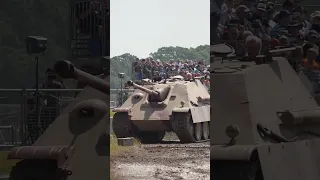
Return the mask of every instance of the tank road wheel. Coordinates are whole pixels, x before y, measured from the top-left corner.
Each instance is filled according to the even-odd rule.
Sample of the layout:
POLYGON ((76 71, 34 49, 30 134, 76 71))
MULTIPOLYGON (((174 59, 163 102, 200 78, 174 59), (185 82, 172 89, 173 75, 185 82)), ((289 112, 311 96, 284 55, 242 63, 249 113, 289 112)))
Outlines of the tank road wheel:
POLYGON ((139 139, 141 143, 147 144, 151 144, 160 142, 164 137, 165 135, 165 131, 155 132, 144 132, 146 131, 142 132, 136 133, 137 138, 139 139))
POLYGON ((208 122, 203 122, 201 123, 202 131, 202 139, 205 140, 209 139, 209 127, 208 122))
POLYGON ((209 129, 208 134, 209 136, 208 136, 210 140, 210 129, 211 125, 210 127, 210 120, 208 123, 208 131, 209 129))
POLYGON ((202 128, 201 123, 196 123, 192 124, 194 125, 194 137, 196 141, 201 141, 202 133, 202 128))
POLYGON ((131 121, 130 121, 127 113, 119 113, 119 112, 114 114, 113 119, 112 125, 113 129, 114 132, 118 139, 119 138, 132 137, 131 128, 131 121))
POLYGON ((194 133, 193 123, 191 114, 189 112, 187 113, 174 113, 173 116, 173 121, 172 119, 173 127, 174 131, 180 140, 181 143, 195 143, 196 141, 193 135, 194 133))

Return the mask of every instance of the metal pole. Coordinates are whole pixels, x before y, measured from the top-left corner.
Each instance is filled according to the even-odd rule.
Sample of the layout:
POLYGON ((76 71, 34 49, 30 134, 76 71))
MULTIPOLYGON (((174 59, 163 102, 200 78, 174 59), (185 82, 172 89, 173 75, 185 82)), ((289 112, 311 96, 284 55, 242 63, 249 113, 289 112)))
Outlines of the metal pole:
POLYGON ((22 99, 21 102, 21 115, 20 119, 21 117, 20 132, 20 140, 24 146, 25 143, 24 141, 25 137, 25 126, 27 121, 26 112, 26 106, 27 102, 26 97, 26 90, 24 89, 22 89, 21 94, 22 99))
POLYGON ((121 90, 121 98, 120 96, 121 100, 121 105, 123 102, 123 91, 122 82, 122 78, 120 78, 120 82, 121 90))
POLYGON ((39 69, 39 64, 38 57, 35 57, 36 63, 36 114, 38 133, 39 133, 41 128, 39 127, 41 126, 40 121, 40 110, 39 95, 39 76, 38 78, 39 72, 38 73, 39 69))

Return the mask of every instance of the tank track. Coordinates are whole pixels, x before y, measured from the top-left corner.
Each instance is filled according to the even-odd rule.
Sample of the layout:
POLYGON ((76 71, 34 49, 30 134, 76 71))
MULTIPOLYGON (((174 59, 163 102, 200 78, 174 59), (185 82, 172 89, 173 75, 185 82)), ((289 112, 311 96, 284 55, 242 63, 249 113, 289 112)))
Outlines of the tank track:
POLYGON ((191 115, 188 111, 188 113, 174 113, 173 118, 173 124, 172 122, 173 129, 176 134, 180 140, 181 143, 195 143, 206 142, 210 140, 210 139, 205 140, 201 140, 197 141, 196 140, 194 137, 194 128, 191 115))
POLYGON ((127 113, 122 113, 116 112, 113 117, 113 121, 112 123, 114 134, 118 137, 116 138, 121 138, 132 137, 131 127, 131 123, 130 121, 127 113))
POLYGON ((165 132, 164 131, 162 136, 162 133, 160 132, 157 133, 161 133, 158 135, 156 135, 157 132, 149 132, 151 133, 146 132, 142 132, 133 125, 131 121, 130 121, 127 113, 119 113, 119 112, 115 114, 113 118, 113 125, 112 123, 114 133, 118 139, 119 138, 134 137, 140 140, 142 144, 143 143, 156 143, 161 141, 165 134, 165 132), (151 134, 154 133, 156 133, 155 134, 151 134))
POLYGON ((63 171, 63 170, 56 167, 56 162, 51 160, 23 160, 19 162, 12 169, 10 173, 10 180, 22 180, 37 179, 41 180, 54 179, 67 179, 68 176, 72 174, 72 172, 63 171))
POLYGON ((244 180, 263 180, 263 177, 259 161, 255 158, 256 160, 245 161, 227 160, 212 160, 210 163, 210 173, 211 171, 210 179, 213 180, 229 179, 244 180))

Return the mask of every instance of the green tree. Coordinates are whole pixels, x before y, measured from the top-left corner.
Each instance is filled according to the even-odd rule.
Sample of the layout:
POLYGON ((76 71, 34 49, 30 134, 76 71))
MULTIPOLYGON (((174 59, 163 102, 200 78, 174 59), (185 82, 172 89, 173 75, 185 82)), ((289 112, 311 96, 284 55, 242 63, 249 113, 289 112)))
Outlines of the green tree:
POLYGON ((110 80, 111 88, 119 88, 120 86, 120 80, 118 77, 118 73, 125 73, 125 78, 123 79, 123 83, 131 79, 132 79, 132 63, 137 57, 128 53, 126 53, 119 56, 114 56, 116 57, 111 58, 110 63, 110 80))
POLYGON ((158 59, 163 61, 167 61, 171 59, 183 59, 196 60, 201 59, 208 60, 209 62, 209 57, 210 49, 209 45, 202 45, 204 46, 199 46, 195 48, 188 48, 180 47, 176 46, 176 47, 171 46, 169 47, 165 47, 159 48, 157 52, 151 53, 150 54, 154 59, 158 59))

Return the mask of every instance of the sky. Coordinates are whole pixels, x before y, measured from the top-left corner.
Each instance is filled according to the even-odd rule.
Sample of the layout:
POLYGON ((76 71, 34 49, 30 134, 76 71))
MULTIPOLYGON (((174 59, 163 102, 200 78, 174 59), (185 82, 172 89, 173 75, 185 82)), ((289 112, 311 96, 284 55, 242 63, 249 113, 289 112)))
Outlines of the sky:
POLYGON ((125 53, 129 53, 142 58, 148 57, 150 53, 155 52, 160 48, 167 46, 196 47, 200 45, 210 44, 210 0, 110 0, 110 19, 111 17, 110 27, 111 31, 110 33, 111 57, 117 56, 125 53))

